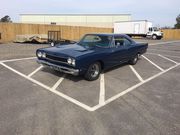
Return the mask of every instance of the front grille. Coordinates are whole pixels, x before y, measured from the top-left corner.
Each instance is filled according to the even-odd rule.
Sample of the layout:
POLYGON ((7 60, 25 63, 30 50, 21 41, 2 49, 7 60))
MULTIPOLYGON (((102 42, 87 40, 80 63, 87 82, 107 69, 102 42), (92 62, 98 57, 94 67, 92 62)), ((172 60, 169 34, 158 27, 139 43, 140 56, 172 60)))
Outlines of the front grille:
POLYGON ((54 61, 66 63, 67 62, 67 58, 65 58, 54 56, 47 54, 46 53, 46 58, 54 61))

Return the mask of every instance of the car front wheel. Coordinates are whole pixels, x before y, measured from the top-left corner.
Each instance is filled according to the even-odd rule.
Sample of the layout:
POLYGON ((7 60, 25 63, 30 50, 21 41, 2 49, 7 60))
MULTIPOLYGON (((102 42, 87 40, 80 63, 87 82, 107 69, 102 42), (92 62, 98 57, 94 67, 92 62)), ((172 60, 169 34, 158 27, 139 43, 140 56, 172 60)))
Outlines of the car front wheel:
POLYGON ((91 81, 98 79, 101 72, 101 64, 98 62, 94 62, 96 63, 91 64, 88 69, 86 73, 85 72, 85 76, 84 76, 86 80, 91 81))

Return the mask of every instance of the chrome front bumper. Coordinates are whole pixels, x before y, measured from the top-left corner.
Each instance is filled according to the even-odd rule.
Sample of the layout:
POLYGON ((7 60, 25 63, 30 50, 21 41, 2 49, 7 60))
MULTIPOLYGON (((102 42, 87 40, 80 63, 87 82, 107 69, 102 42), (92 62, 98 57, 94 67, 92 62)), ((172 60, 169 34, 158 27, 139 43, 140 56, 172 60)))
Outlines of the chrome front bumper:
POLYGON ((69 74, 75 75, 75 76, 79 75, 79 69, 75 69, 66 67, 53 64, 48 62, 44 60, 39 60, 38 58, 37 63, 44 65, 43 66, 51 67, 49 68, 62 72, 69 74))

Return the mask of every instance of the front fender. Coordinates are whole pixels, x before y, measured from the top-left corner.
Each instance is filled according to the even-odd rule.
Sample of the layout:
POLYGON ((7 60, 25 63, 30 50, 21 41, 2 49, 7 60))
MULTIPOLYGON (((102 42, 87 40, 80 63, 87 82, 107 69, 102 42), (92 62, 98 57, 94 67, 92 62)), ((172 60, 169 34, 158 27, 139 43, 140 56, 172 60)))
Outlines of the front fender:
POLYGON ((82 71, 86 72, 89 66, 93 63, 97 61, 100 61, 104 63, 105 58, 106 60, 107 54, 108 53, 104 52, 102 53, 89 54, 81 57, 77 60, 77 68, 82 69, 82 71))

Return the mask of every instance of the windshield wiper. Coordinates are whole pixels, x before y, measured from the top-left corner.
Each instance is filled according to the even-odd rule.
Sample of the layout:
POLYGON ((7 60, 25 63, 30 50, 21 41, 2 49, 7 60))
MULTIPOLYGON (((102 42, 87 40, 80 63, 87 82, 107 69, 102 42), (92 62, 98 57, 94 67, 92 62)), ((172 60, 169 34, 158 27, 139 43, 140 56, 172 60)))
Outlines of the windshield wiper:
POLYGON ((83 46, 83 44, 79 42, 76 44, 83 46))

